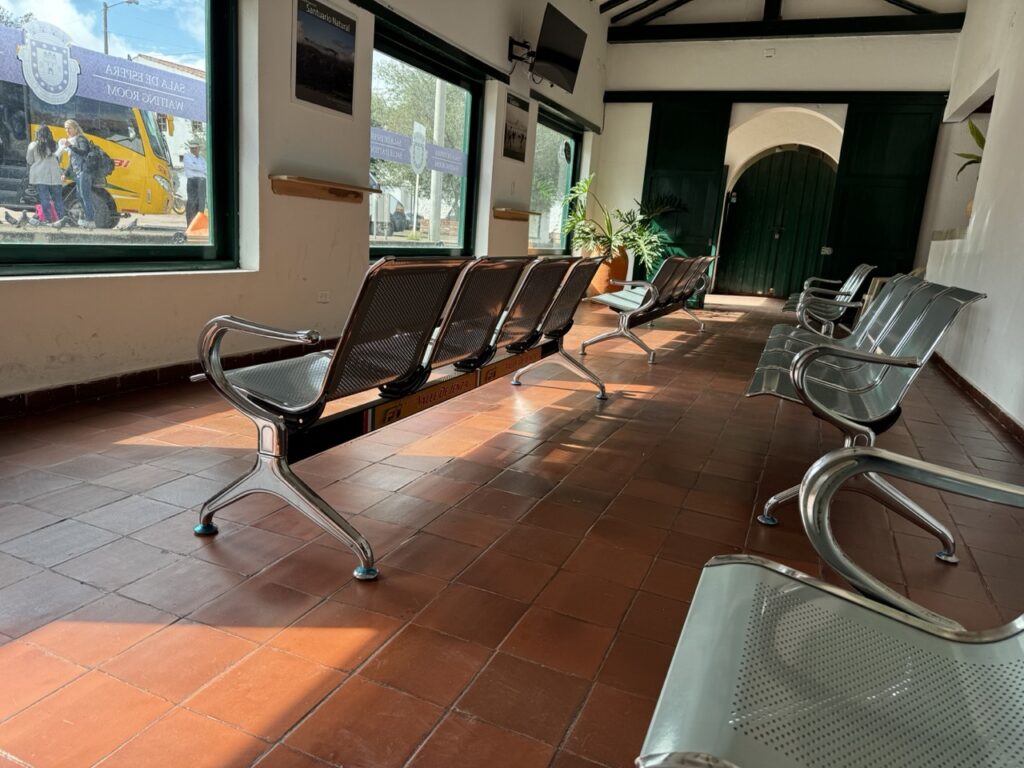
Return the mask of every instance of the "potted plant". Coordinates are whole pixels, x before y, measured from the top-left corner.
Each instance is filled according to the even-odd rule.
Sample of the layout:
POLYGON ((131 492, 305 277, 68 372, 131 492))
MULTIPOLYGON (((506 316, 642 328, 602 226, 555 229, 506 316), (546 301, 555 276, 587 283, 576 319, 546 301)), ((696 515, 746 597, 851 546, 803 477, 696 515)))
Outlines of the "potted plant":
POLYGON ((628 269, 627 250, 650 273, 664 254, 667 243, 665 235, 655 224, 655 217, 673 208, 667 205, 646 206, 634 200, 637 207, 629 210, 608 209, 591 190, 594 175, 590 175, 573 186, 562 202, 568 206, 568 216, 563 231, 571 240, 574 249, 602 254, 606 260, 591 283, 592 293, 603 293, 615 288, 609 284, 609 280, 625 280, 628 269), (591 203, 594 209, 591 217, 591 203))
MULTIPOLYGON (((980 153, 965 153, 957 152, 955 155, 965 160, 963 164, 958 170, 956 174, 957 179, 966 168, 972 165, 981 163, 982 157, 981 153, 985 149, 986 138, 978 126, 970 119, 968 119, 968 127, 970 134, 978 147, 980 153)), ((966 211, 969 218, 971 216, 973 207, 973 198, 968 202, 966 211)))

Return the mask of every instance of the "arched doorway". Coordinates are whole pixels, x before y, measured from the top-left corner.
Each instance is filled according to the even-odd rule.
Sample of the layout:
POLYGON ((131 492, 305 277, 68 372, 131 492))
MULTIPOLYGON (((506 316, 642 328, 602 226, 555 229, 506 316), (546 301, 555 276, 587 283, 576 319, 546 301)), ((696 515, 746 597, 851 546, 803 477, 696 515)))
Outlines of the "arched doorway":
POLYGON ((715 286, 715 292, 785 297, 799 290, 807 277, 823 273, 821 249, 826 244, 836 175, 836 164, 830 157, 819 150, 798 144, 774 148, 756 158, 743 170, 727 199, 715 286))

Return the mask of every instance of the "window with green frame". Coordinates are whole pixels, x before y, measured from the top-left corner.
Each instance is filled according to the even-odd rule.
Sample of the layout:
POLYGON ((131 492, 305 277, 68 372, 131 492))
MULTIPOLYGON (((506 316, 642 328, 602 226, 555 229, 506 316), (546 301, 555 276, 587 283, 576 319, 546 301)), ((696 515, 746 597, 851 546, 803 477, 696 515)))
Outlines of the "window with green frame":
POLYGON ((540 214, 530 217, 529 246, 534 251, 563 253, 568 251, 569 244, 563 232, 565 220, 568 212, 562 201, 579 176, 579 161, 583 134, 542 110, 538 119, 533 164, 533 172, 530 209, 540 214))
POLYGON ((420 43, 416 36, 378 17, 373 61, 371 103, 370 184, 382 191, 370 197, 369 228, 371 256, 418 254, 473 255, 478 145, 484 74, 437 49, 420 43))
POLYGON ((6 10, 0 3, 0 275, 225 268, 237 265, 237 0, 178 0, 174 4, 127 0, 106 5, 107 27, 101 27, 91 1, 67 0, 79 14, 73 23, 41 4, 21 17, 6 10))

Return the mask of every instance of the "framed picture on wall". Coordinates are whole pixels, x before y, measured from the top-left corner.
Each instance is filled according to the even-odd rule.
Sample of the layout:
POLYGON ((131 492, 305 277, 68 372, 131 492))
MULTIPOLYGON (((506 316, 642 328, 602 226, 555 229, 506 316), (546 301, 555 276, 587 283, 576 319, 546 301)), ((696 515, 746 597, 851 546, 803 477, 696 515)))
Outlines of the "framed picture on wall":
POLYGON ((296 0, 293 33, 293 99, 346 115, 353 115, 356 26, 355 20, 316 0, 296 0))
POLYGON ((506 105, 503 150, 503 156, 521 162, 525 162, 527 137, 528 131, 530 102, 508 92, 506 100, 506 105))

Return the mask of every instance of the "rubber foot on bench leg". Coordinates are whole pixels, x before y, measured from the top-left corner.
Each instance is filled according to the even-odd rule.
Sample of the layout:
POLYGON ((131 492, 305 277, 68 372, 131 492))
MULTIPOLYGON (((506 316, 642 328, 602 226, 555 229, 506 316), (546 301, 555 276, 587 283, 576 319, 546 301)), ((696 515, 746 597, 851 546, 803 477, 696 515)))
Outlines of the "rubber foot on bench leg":
POLYGON ((596 396, 595 394, 596 399, 603 401, 607 400, 608 398, 607 394, 603 393, 604 392, 599 392, 596 396))
POLYGON ((521 382, 517 381, 512 381, 509 383, 513 386, 521 386, 521 382))
POLYGON ((211 523, 209 524, 199 524, 194 527, 193 531, 196 536, 212 536, 217 534, 219 530, 217 526, 211 523))
POLYGON ((763 513, 757 517, 757 521, 762 524, 768 526, 774 526, 778 524, 778 519, 774 515, 763 513))
POLYGON ((372 566, 368 567, 363 566, 359 566, 354 569, 353 574, 354 578, 361 581, 366 581, 375 580, 379 574, 378 568, 372 566))
POLYGON ((959 563, 959 558, 955 553, 951 553, 944 550, 936 553, 935 557, 941 561, 951 564, 955 564, 959 563))

